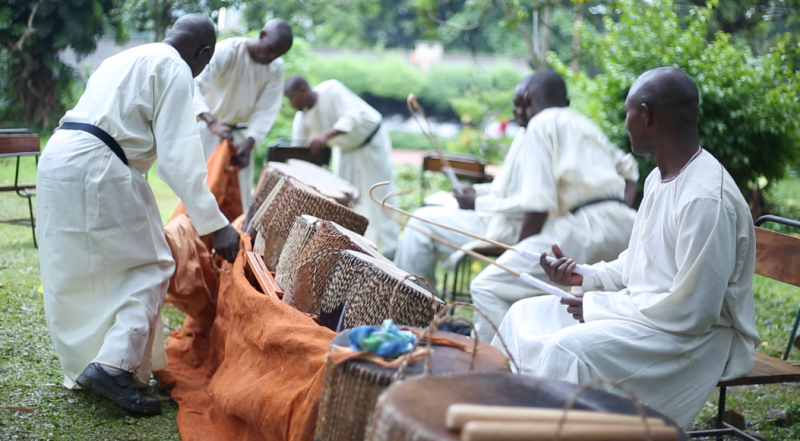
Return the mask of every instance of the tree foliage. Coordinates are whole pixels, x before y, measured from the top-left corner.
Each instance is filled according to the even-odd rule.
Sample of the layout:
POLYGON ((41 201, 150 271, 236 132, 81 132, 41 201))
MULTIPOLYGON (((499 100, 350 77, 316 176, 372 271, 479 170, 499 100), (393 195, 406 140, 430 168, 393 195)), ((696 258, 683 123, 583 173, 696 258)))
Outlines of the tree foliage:
POLYGON ((203 0, 199 1, 185 0, 128 0, 123 3, 127 24, 138 31, 152 31, 154 35, 154 41, 159 42, 163 40, 167 30, 179 16, 188 13, 204 13, 208 15, 223 7, 227 7, 238 3, 238 0, 203 0))
MULTIPOLYGON (((791 36, 783 36, 764 56, 754 56, 748 47, 735 44, 730 35, 720 31, 714 32, 710 42, 706 38, 713 23, 714 7, 692 7, 684 17, 678 14, 672 0, 653 0, 651 7, 642 8, 636 0, 620 0, 619 5, 620 18, 615 22, 608 16, 605 21, 606 34, 584 41, 583 49, 604 73, 591 78, 586 73, 573 73, 555 57, 550 58, 557 69, 569 79, 573 105, 598 122, 614 143, 630 150, 630 143, 625 128, 624 100, 633 81, 644 71, 661 66, 674 66, 686 70, 696 81, 700 92, 700 140, 702 145, 720 160, 743 189, 761 179, 771 181, 785 176, 788 164, 796 164, 800 142, 800 121, 795 117, 800 111, 800 73, 784 61, 789 57, 798 53, 798 46, 789 44, 791 36)), ((643 174, 654 166, 651 158, 640 161, 643 174)))
POLYGON ((6 0, 0 6, 0 94, 0 113, 4 120, 21 121, 29 126, 39 127, 53 125, 53 119, 64 112, 61 99, 69 88, 73 77, 72 69, 59 60, 58 53, 70 46, 78 55, 85 55, 95 50, 97 38, 104 34, 113 35, 119 39, 123 38, 125 33, 121 23, 121 16, 116 2, 111 0, 6 0))

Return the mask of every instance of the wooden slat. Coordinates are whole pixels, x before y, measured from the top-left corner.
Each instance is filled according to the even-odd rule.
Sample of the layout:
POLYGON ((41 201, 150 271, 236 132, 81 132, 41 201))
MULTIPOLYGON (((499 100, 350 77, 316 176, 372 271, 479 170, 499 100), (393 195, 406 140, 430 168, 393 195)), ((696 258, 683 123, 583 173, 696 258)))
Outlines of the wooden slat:
POLYGON ((755 352, 755 359, 754 366, 750 373, 746 376, 738 379, 719 383, 718 386, 731 386, 782 383, 789 383, 800 382, 800 368, 791 365, 783 361, 759 352, 755 352))
POLYGON ((756 258, 755 273, 770 278, 800 287, 800 238, 787 235, 756 227, 756 258))
POLYGON ((21 134, 19 135, 0 135, 0 154, 40 152, 40 144, 39 135, 21 134))
MULTIPOLYGON (((450 155, 446 155, 447 159, 453 169, 457 174, 460 171, 464 171, 476 173, 481 176, 485 175, 485 164, 473 159, 451 157, 450 155)), ((441 171, 443 164, 441 160, 436 156, 427 156, 423 158, 423 169, 427 171, 441 171)))
POLYGON ((21 190, 26 189, 35 189, 37 184, 33 183, 29 183, 27 184, 20 184, 16 187, 13 185, 0 185, 0 192, 11 191, 16 191, 17 189, 21 190))
POLYGON ((263 293, 271 297, 283 298, 283 292, 275 280, 273 275, 267 268, 262 258, 259 254, 252 252, 246 252, 246 263, 253 274, 263 293))

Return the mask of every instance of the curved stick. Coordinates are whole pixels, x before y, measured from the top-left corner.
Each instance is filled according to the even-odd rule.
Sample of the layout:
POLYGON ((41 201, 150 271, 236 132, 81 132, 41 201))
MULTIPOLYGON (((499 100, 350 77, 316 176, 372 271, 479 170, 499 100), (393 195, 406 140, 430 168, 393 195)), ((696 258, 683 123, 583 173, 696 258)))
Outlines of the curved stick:
POLYGON ((407 98, 407 106, 411 115, 417 123, 421 131, 426 137, 431 145, 436 151, 443 165, 442 169, 445 173, 450 181, 454 191, 459 195, 463 195, 463 190, 448 160, 443 151, 424 111, 413 93, 410 93, 407 98), (422 120, 424 120, 427 127, 423 127, 422 120))
POLYGON ((394 217, 387 212, 387 208, 392 206, 385 203, 387 199, 401 194, 408 193, 408 190, 400 190, 388 193, 380 202, 374 197, 373 192, 375 187, 383 184, 379 183, 374 185, 370 189, 370 198, 377 204, 381 205, 385 215, 391 220, 399 224, 416 231, 432 239, 457 250, 463 251, 467 254, 488 264, 494 265, 515 276, 524 282, 548 294, 550 294, 562 299, 575 299, 574 296, 527 273, 521 273, 510 268, 472 250, 464 248, 437 235, 425 231, 394 217))
MULTIPOLYGON (((385 203, 386 197, 380 203, 372 194, 374 189, 381 186, 389 185, 388 181, 375 183, 369 190, 371 199, 377 204, 381 205, 385 209, 387 208, 391 210, 432 225, 462 234, 469 237, 486 242, 492 245, 508 250, 513 251, 522 256, 537 262, 542 254, 510 246, 501 242, 497 241, 454 227, 442 224, 431 220, 425 219, 398 207, 385 203)), ((578 264, 574 271, 577 274, 588 276, 594 276, 597 271, 587 265, 578 264)), ((551 256, 546 256, 547 263, 554 263, 557 259, 551 256)), ((447 244, 452 247, 467 252, 469 252, 458 246, 454 246, 447 244)), ((394 195, 404 194, 396 192, 394 195)))

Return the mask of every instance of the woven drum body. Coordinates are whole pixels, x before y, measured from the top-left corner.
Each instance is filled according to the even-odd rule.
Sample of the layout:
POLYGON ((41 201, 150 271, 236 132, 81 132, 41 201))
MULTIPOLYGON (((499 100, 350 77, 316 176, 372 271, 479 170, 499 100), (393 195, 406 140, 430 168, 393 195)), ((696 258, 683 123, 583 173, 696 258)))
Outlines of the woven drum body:
MULTIPOLYGON (((370 417, 380 394, 393 383, 397 369, 384 368, 370 362, 359 360, 349 360, 337 366, 327 361, 323 390, 320 404, 315 438, 322 441, 363 440, 370 417)), ((431 358, 431 375, 438 377, 469 372, 472 354, 457 348, 444 346, 434 346, 431 358)), ((495 373, 509 371, 508 359, 497 349, 486 343, 479 342, 475 360, 474 372, 495 373)), ((407 366, 402 374, 404 378, 418 377, 424 374, 426 359, 407 366)), ((438 331, 436 334, 464 344, 471 349, 475 340, 460 335, 438 331)), ((349 330, 338 335, 333 341, 333 345, 349 347, 349 330)))
POLYGON ((342 205, 349 207, 353 206, 359 197, 359 193, 353 185, 326 169, 302 160, 292 159, 286 163, 278 162, 268 162, 266 166, 281 173, 286 176, 290 176, 303 183, 313 188, 325 196, 333 199, 342 205))
POLYGON ((263 169, 258 181, 255 192, 254 192, 251 204, 255 206, 256 210, 261 207, 271 192, 278 183, 285 175, 285 174, 276 168, 270 167, 267 163, 263 169))
MULTIPOLYGON (((563 409, 579 386, 560 381, 509 373, 494 374, 488 373, 469 375, 457 375, 435 378, 430 377, 414 378, 390 386, 378 399, 366 432, 366 437, 358 438, 370 441, 460 441, 461 437, 458 432, 448 430, 445 425, 447 408, 452 404, 469 404, 563 409)), ((589 389, 577 397, 572 409, 639 415, 636 406, 631 400, 601 390, 589 389)), ((644 406, 647 415, 663 419, 666 423, 679 429, 679 440, 687 440, 686 435, 675 423, 656 411, 644 406)))
MULTIPOLYGON (((321 221, 319 227, 311 238, 307 242, 292 265, 289 281, 284 290, 283 300, 303 312, 320 317, 320 323, 333 329, 338 325, 338 313, 326 320, 326 315, 321 315, 321 299, 331 273, 337 261, 340 250, 353 250, 367 255, 390 266, 395 265, 379 253, 373 243, 362 236, 356 234, 333 222, 327 221, 321 221)), ((288 240, 278 265, 280 269, 286 260, 287 251, 292 244, 288 240)))
POLYGON ((303 215, 296 218, 285 244, 281 252, 275 273, 276 282, 286 293, 292 273, 292 269, 300 254, 314 235, 320 225, 327 221, 322 221, 315 217, 307 215, 303 215))
POLYGON ((252 221, 256 230, 263 238, 265 244, 264 255, 264 262, 270 270, 275 271, 282 250, 297 216, 310 215, 321 219, 333 221, 359 234, 363 234, 366 230, 368 221, 365 217, 341 205, 302 183, 290 177, 284 177, 276 185, 263 204, 256 213, 252 221))
POLYGON ((341 320, 336 330, 348 329, 360 325, 378 325, 388 318, 392 318, 399 325, 426 327, 433 318, 434 312, 444 307, 443 301, 410 280, 403 280, 408 274, 386 260, 379 260, 358 252, 348 250, 339 252, 322 295, 320 304, 321 314, 335 314, 341 309, 341 320), (399 284, 397 291, 392 301, 393 292, 399 284), (393 303, 393 315, 390 310, 390 303, 393 303))

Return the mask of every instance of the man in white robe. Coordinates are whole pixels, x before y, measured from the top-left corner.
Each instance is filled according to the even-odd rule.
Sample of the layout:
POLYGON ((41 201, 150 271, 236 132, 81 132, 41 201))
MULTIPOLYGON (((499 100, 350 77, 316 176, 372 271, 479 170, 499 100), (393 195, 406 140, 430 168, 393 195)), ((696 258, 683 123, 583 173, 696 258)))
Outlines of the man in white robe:
MULTIPOLYGON (((634 153, 654 156, 657 166, 646 179, 644 195, 628 247, 615 261, 596 263, 597 275, 588 278, 573 273, 575 262, 564 258, 557 246, 552 247, 559 260, 549 265, 541 259, 551 280, 560 285, 581 286, 587 292, 570 301, 544 296, 515 303, 502 323, 498 336, 504 340, 521 373, 583 384, 598 378, 614 381, 633 391, 640 400, 686 427, 694 419, 719 381, 745 376, 753 367, 754 349, 759 342, 755 322, 752 282, 755 260, 755 234, 748 206, 730 175, 711 154, 699 147, 697 126, 699 94, 692 78, 678 68, 660 68, 646 72, 633 85, 626 101, 627 125, 634 153)), ((498 337, 491 344, 503 348, 498 337)))
POLYGON ((60 127, 49 140, 39 162, 37 177, 37 224, 43 292, 49 333, 64 372, 64 385, 70 389, 78 386, 108 397, 127 410, 145 414, 160 414, 160 401, 139 395, 137 384, 148 385, 151 371, 166 366, 160 311, 174 266, 153 193, 142 176, 158 158, 158 174, 182 200, 199 234, 213 234, 213 247, 225 258, 232 261, 238 249, 238 235, 219 210, 215 199, 205 184, 207 174, 192 106, 193 79, 212 57, 216 37, 213 23, 203 15, 191 14, 179 18, 163 43, 155 43, 128 50, 105 60, 90 78, 79 103, 62 118, 60 127))
POLYGON ((205 70, 195 80, 197 89, 194 94, 194 105, 206 159, 210 157, 223 138, 228 139, 234 144, 238 152, 231 162, 242 167, 238 174, 243 210, 247 211, 250 204, 253 182, 252 154, 271 129, 279 112, 282 101, 285 68, 283 59, 279 58, 291 48, 293 39, 291 27, 285 20, 273 19, 266 23, 257 39, 229 38, 217 43, 215 53, 205 70))
MULTIPOLYGON (((624 153, 610 142, 599 127, 582 115, 569 109, 565 82, 555 72, 547 71, 535 74, 515 100, 515 111, 527 125, 521 148, 525 153, 523 174, 518 199, 505 200, 476 201, 482 209, 503 213, 510 206, 522 221, 517 248, 538 253, 547 250, 552 243, 559 243, 581 264, 613 259, 627 246, 636 212, 629 207, 633 202, 639 167, 631 155, 624 153)), ((529 285, 496 266, 489 265, 473 281, 470 287, 472 303, 488 317, 478 314, 474 319, 477 336, 481 341, 491 342, 495 332, 491 324, 498 325, 512 304, 521 299, 544 294, 541 290, 529 285)), ((517 271, 540 277, 544 276, 544 271, 537 262, 507 250, 496 261, 517 271)))
POLYGON ((374 183, 388 180, 392 184, 375 190, 375 196, 381 199, 389 192, 394 190, 394 182, 392 174, 391 143, 388 132, 381 124, 382 118, 381 114, 337 80, 324 81, 312 89, 303 77, 295 75, 286 82, 285 93, 293 107, 298 110, 293 121, 292 138, 298 140, 308 140, 312 150, 327 145, 333 147, 332 164, 333 172, 356 187, 361 197, 354 207, 355 211, 367 217, 369 224, 365 236, 376 244, 380 252, 387 256, 393 254, 396 248, 399 229, 396 223, 386 217, 380 206, 370 201, 369 190, 374 183))

